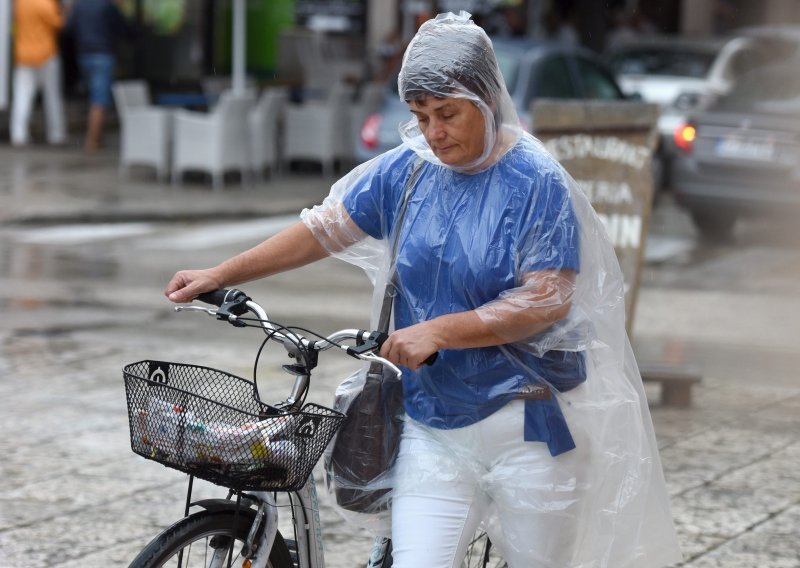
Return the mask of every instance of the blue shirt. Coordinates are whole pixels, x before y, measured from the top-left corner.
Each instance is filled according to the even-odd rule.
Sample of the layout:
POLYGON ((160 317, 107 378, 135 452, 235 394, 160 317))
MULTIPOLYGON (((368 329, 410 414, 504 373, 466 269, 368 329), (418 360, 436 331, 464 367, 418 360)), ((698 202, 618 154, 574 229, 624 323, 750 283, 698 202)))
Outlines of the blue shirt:
MULTIPOLYGON (((518 286, 525 272, 549 269, 579 270, 578 228, 567 190, 551 157, 534 149, 531 141, 524 138, 488 170, 475 174, 463 174, 424 161, 419 178, 411 195, 397 241, 396 282, 399 292, 394 305, 395 328, 399 329, 446 314, 471 310, 497 298, 504 291, 518 286)), ((563 391, 585 380, 582 355, 569 352, 548 352, 542 358, 512 346, 440 351, 436 364, 415 370, 404 369, 404 401, 409 417, 435 428, 455 428, 472 424, 498 410, 526 385, 546 382, 563 391)), ((363 231, 378 239, 391 237, 408 179, 416 158, 412 150, 400 148, 383 155, 381 165, 360 178, 344 199, 346 210, 363 231)), ((526 402, 526 439, 546 441, 554 455, 575 447, 555 400, 526 402)))
POLYGON ((78 53, 114 53, 115 42, 123 36, 131 36, 131 29, 124 17, 119 10, 113 0, 77 0, 71 8, 65 31, 74 35, 78 53))

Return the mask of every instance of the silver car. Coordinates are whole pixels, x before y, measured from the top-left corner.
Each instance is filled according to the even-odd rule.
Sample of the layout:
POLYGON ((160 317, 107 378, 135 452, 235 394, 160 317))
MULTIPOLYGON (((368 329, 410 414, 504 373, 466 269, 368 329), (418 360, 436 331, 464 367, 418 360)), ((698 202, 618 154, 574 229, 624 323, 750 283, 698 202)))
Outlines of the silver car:
POLYGON ((689 211, 697 228, 703 236, 716 239, 729 237, 738 218, 786 213, 796 215, 800 210, 800 58, 752 71, 735 84, 729 93, 676 129, 675 142, 680 150, 673 164, 673 191, 678 202, 689 211))
POLYGON ((661 110, 658 125, 660 139, 655 153, 666 169, 654 180, 657 188, 670 185, 669 174, 670 163, 675 153, 673 134, 676 128, 685 121, 691 112, 703 109, 717 97, 728 92, 738 77, 779 57, 783 50, 783 44, 778 45, 772 38, 755 32, 751 35, 744 35, 721 38, 683 38, 671 36, 660 36, 630 40, 614 47, 607 52, 606 57, 623 91, 628 94, 638 93, 644 101, 660 104, 661 110))

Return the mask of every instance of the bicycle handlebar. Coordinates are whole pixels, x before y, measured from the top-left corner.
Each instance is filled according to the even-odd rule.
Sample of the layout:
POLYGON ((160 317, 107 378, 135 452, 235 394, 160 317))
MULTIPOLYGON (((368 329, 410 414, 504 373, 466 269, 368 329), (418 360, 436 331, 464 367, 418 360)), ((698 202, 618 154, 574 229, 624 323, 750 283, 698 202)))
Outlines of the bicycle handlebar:
MULTIPOLYGON (((315 341, 310 341, 293 331, 277 329, 269 319, 264 309, 243 292, 237 289, 219 289, 198 295, 197 300, 212 305, 217 306, 218 310, 201 310, 238 326, 245 325, 238 317, 249 311, 255 312, 262 327, 269 332, 272 338, 282 342, 288 350, 287 342, 312 351, 321 351, 336 346, 342 347, 350 356, 365 360, 377 361, 388 365, 399 373, 399 369, 389 361, 376 354, 388 337, 386 333, 361 330, 341 330, 326 338, 315 341), (359 345, 354 347, 337 345, 339 341, 344 339, 355 339, 359 345)), ((438 358, 438 352, 434 352, 424 361, 431 366, 438 358)), ((182 309, 191 309, 190 306, 182 309)))

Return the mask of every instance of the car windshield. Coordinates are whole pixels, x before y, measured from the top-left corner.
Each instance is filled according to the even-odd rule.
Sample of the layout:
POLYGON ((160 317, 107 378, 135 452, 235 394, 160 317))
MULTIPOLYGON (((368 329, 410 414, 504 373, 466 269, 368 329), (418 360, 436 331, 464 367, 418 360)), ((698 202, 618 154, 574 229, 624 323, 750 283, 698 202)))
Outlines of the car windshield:
POLYGON ((701 78, 706 76, 715 58, 715 54, 710 52, 690 49, 681 49, 673 47, 650 47, 646 48, 627 49, 619 52, 611 57, 610 64, 616 74, 635 74, 662 75, 701 78))
POLYGON ((762 112, 780 114, 800 112, 800 67, 777 66, 755 71, 746 75, 739 80, 728 95, 721 98, 717 105, 717 109, 728 111, 749 111, 754 110, 762 112))

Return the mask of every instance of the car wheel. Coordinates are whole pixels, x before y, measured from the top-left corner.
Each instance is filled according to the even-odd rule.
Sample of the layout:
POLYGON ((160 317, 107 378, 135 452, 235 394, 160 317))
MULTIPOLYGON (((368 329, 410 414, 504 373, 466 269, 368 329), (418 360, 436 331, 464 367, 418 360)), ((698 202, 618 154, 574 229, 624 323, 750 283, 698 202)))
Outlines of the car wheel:
POLYGON ((704 239, 717 242, 729 240, 732 235, 736 221, 736 215, 718 212, 710 213, 706 211, 692 211, 691 216, 695 226, 704 239))
POLYGON ((653 154, 651 164, 651 170, 653 186, 653 204, 656 205, 664 194, 670 190, 670 174, 671 162, 669 157, 659 147, 653 154))
POLYGON ((653 187, 655 192, 659 192, 663 189, 665 180, 665 171, 663 158, 659 153, 655 153, 652 158, 651 169, 652 173, 653 187))

